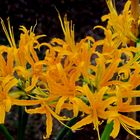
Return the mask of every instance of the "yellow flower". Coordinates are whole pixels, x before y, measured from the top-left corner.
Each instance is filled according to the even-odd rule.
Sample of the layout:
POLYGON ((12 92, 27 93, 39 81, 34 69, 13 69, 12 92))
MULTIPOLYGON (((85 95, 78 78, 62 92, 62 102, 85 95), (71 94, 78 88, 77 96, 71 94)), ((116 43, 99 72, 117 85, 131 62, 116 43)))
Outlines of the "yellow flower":
MULTIPOLYGON (((137 121, 133 120, 133 119, 126 116, 120 114, 116 112, 112 112, 114 111, 110 112, 109 111, 110 117, 108 120, 108 124, 110 121, 113 121, 114 125, 113 124, 113 129, 110 135, 111 136, 115 139, 117 137, 120 130, 120 129, 121 124, 123 128, 129 133, 139 139, 140 139, 140 136, 138 136, 131 131, 134 130, 139 130, 140 128, 140 123, 137 121)), ((128 110, 129 112, 129 109, 128 110)))
POLYGON ((47 89, 49 98, 50 97, 55 97, 57 101, 58 100, 55 110, 58 115, 63 108, 67 108, 67 106, 63 106, 65 102, 66 100, 68 105, 69 104, 72 108, 74 113, 74 116, 76 116, 78 115, 78 111, 74 98, 79 94, 76 90, 77 73, 71 73, 70 69, 67 74, 67 72, 66 69, 62 67, 62 63, 61 65, 60 63, 55 66, 51 70, 47 71, 46 75, 44 80, 46 80, 43 82, 47 83, 47 89))
POLYGON ((105 109, 107 109, 109 105, 116 101, 116 97, 111 97, 105 100, 104 99, 104 93, 105 95, 108 89, 108 87, 104 87, 102 88, 97 92, 93 93, 89 88, 87 85, 82 86, 84 87, 79 87, 79 91, 82 92, 85 96, 86 94, 87 101, 89 102, 89 106, 87 105, 82 101, 77 100, 78 104, 79 102, 79 106, 81 109, 81 111, 87 114, 84 118, 75 124, 70 128, 73 130, 78 130, 76 129, 80 128, 85 125, 92 123, 94 124, 94 127, 97 131, 98 135, 98 139, 100 140, 99 128, 98 127, 101 123, 98 118, 107 119, 108 115, 107 117, 105 109))
POLYGON ((136 41, 136 37, 133 34, 131 30, 132 26, 132 23, 134 19, 133 18, 131 14, 131 8, 130 10, 131 2, 132 1, 128 0, 126 3, 123 11, 121 14, 118 14, 112 3, 112 0, 106 0, 110 13, 109 14, 102 17, 102 19, 103 21, 108 20, 108 23, 107 28, 111 30, 113 33, 115 37, 114 36, 114 40, 118 46, 122 44, 123 46, 127 46, 125 45, 130 42, 130 40, 134 41, 134 42, 136 41))
POLYGON ((113 121, 114 125, 113 124, 113 129, 110 135, 111 136, 114 138, 116 138, 117 137, 120 130, 120 126, 122 125, 122 126, 127 132, 136 137, 139 139, 140 139, 140 137, 133 133, 132 130, 139 130, 140 128, 140 123, 137 121, 131 118, 127 117, 128 116, 123 113, 134 112, 139 111, 140 107, 140 105, 135 105, 131 104, 132 100, 132 98, 138 97, 140 93, 132 90, 133 89, 129 89, 129 85, 127 88, 125 85, 120 86, 122 85, 117 86, 117 85, 113 87, 113 89, 108 90, 108 94, 113 97, 116 97, 116 101, 112 103, 114 104, 112 105, 110 104, 106 109, 108 110, 105 113, 107 117, 107 123, 113 121))
POLYGON ((117 137, 120 130, 120 125, 122 125, 125 130, 132 135, 139 139, 140 139, 140 136, 137 135, 132 132, 132 130, 140 130, 140 122, 137 121, 133 119, 121 114, 121 112, 132 112, 139 111, 140 106, 138 105, 125 105, 125 103, 120 106, 118 104, 119 109, 118 112, 114 110, 115 111, 108 111, 108 115, 109 117, 107 122, 110 123, 108 122, 113 121, 114 125, 113 124, 113 129, 110 135, 111 136, 115 139, 117 137))
POLYGON ((39 75, 41 75, 43 70, 43 66, 44 62, 39 60, 39 59, 35 50, 35 48, 40 49, 40 47, 44 44, 39 43, 38 39, 45 36, 46 35, 37 35, 37 37, 34 33, 35 26, 30 28, 30 30, 28 30, 23 26, 19 27, 22 32, 20 36, 19 45, 19 46, 16 45, 14 37, 13 28, 11 27, 9 19, 8 20, 8 30, 7 30, 3 20, 1 18, 1 21, 2 27, 7 38, 9 42, 10 46, 10 47, 5 46, 1 46, 0 53, 0 61, 1 65, 0 70, 0 74, 1 76, 5 76, 9 74, 14 74, 12 73, 16 72, 19 78, 24 78, 24 79, 26 83, 25 90, 28 92, 34 88, 35 87, 39 77, 39 75), (5 51, 7 54, 7 60, 5 63, 5 59, 2 55, 5 51), (27 64, 28 66, 30 68, 27 68, 27 64))
POLYGON ((98 91, 101 87, 105 86, 109 86, 111 81, 111 85, 115 80, 116 82, 116 79, 113 79, 114 74, 118 71, 118 66, 121 60, 120 57, 119 59, 117 55, 116 57, 111 60, 114 60, 110 63, 107 63, 106 65, 106 59, 100 55, 98 59, 96 60, 97 64, 95 74, 96 72, 95 79, 91 79, 94 81, 94 85, 97 89, 98 91))
POLYGON ((30 28, 30 30, 28 30, 23 26, 21 26, 20 29, 23 33, 21 33, 20 38, 18 51, 17 56, 19 59, 19 67, 18 64, 15 68, 15 71, 17 71, 19 77, 23 77, 24 78, 26 82, 25 83, 25 91, 28 92, 32 90, 36 85, 38 80, 42 74, 43 72, 43 65, 45 65, 45 62, 40 60, 39 59, 37 54, 35 50, 35 48, 38 49, 43 45, 43 43, 39 43, 38 39, 45 36, 46 35, 37 35, 37 37, 34 33, 34 30, 35 26, 30 28), (27 67, 28 64, 28 69, 27 67))
POLYGON ((45 45, 50 49, 46 51, 45 61, 47 66, 47 70, 49 71, 49 69, 53 69, 54 66, 60 63, 61 63, 66 71, 68 72, 67 76, 71 75, 70 73, 76 74, 75 75, 75 79, 79 77, 81 75, 87 78, 88 79, 92 79, 90 78, 95 76, 90 73, 94 70, 94 66, 91 63, 91 58, 94 52, 95 52, 96 47, 97 46, 93 45, 95 41, 93 37, 88 36, 81 40, 80 42, 76 43, 74 39, 74 30, 72 26, 72 21, 71 23, 66 19, 68 18, 64 17, 64 23, 62 20, 59 13, 59 17, 61 24, 62 29, 64 33, 65 39, 64 41, 58 38, 53 38, 50 43, 51 44, 46 43, 45 45))

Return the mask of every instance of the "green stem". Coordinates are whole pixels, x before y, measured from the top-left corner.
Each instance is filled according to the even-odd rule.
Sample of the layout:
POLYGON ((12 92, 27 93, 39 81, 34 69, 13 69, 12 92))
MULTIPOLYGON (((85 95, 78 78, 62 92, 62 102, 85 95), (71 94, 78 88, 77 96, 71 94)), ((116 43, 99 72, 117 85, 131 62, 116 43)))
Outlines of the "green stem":
MULTIPOLYGON (((72 135, 72 133, 71 129, 68 128, 64 126, 60 132, 58 134, 55 140, 63 140, 63 139, 65 135, 70 136, 72 135)), ((79 117, 74 117, 76 118, 71 119, 66 125, 70 127, 76 123, 78 118, 79 117)))
POLYGON ((14 139, 10 134, 7 129, 2 123, 0 126, 0 133, 1 131, 4 135, 6 139, 7 140, 14 140, 14 139))
POLYGON ((113 121, 108 124, 106 124, 105 128, 101 136, 101 140, 110 140, 110 133, 112 132, 113 126, 113 121))
POLYGON ((25 112, 24 107, 20 107, 19 105, 18 115, 19 113, 18 124, 18 133, 17 140, 24 140, 26 126, 28 119, 28 114, 25 112))

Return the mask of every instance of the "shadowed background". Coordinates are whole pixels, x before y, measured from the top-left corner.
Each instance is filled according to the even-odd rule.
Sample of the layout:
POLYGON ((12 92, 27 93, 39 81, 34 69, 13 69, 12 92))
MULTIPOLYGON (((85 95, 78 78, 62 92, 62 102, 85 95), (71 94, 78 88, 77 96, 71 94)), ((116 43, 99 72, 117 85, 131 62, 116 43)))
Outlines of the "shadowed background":
MULTIPOLYGON (((108 13, 108 9, 106 5, 105 0, 0 0, 0 17, 6 21, 6 17, 10 17, 11 24, 14 26, 15 36, 16 34, 16 40, 20 39, 19 38, 19 31, 18 29, 20 25, 25 25, 28 29, 31 26, 35 25, 37 19, 37 23, 36 31, 34 31, 38 34, 46 34, 47 36, 47 41, 51 39, 53 37, 63 37, 63 35, 55 7, 59 10, 62 17, 67 13, 68 17, 68 19, 71 19, 75 25, 75 31, 76 39, 80 39, 85 37, 87 35, 94 35, 93 30, 94 25, 102 24, 100 18, 103 14, 108 13)), ((117 0, 116 3, 117 9, 120 11, 125 0, 117 0)), ((0 37, 1 35, 4 40, 4 35, 0 33, 0 37)))

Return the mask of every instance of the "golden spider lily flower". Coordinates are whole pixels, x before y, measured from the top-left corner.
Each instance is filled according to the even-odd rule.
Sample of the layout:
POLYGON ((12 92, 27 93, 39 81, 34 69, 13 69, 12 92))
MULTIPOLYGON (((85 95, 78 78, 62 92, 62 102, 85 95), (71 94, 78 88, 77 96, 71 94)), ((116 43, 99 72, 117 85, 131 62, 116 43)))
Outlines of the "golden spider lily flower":
POLYGON ((32 28, 28 31, 24 26, 21 26, 20 30, 23 32, 20 37, 19 46, 20 47, 17 47, 15 41, 13 32, 13 28, 11 28, 9 18, 8 21, 8 31, 2 19, 1 20, 2 27, 8 40, 10 44, 10 47, 2 46, 1 47, 1 53, 2 53, 5 52, 7 53, 7 61, 6 63, 2 55, 3 54, 0 54, 0 61, 1 65, 0 70, 1 73, 0 74, 1 76, 5 76, 9 74, 13 74, 16 71, 19 77, 25 78, 26 83, 25 90, 25 91, 29 92, 31 90, 35 87, 39 77, 39 73, 41 73, 43 68, 42 69, 43 62, 39 61, 39 59, 34 48, 38 48, 38 49, 43 45, 38 42, 38 39, 45 36, 46 35, 41 35, 35 36, 34 32, 33 32, 35 27, 30 27, 32 28), (29 69, 27 68, 27 64, 30 65, 31 68, 29 69), (16 62, 15 64, 13 63, 16 62))
MULTIPOLYGON (((113 129, 110 135, 111 136, 115 139, 117 137, 120 130, 120 126, 121 126, 130 134, 134 136, 139 139, 140 139, 140 136, 137 135, 132 132, 132 130, 139 130, 140 128, 140 123, 137 121, 133 120, 133 119, 126 116, 120 114, 116 112, 112 112, 114 111, 110 112, 109 111, 110 117, 108 120, 108 124, 110 121, 113 121, 114 125, 113 124, 113 129)), ((127 109, 128 111, 129 113, 129 109, 127 109)))
POLYGON ((140 130, 140 122, 137 121, 133 119, 121 114, 121 112, 134 112, 139 111, 140 106, 138 105, 126 105, 124 102, 122 105, 118 105, 118 110, 110 111, 107 112, 109 117, 107 122, 110 123, 108 122, 113 121, 114 125, 113 124, 113 129, 110 135, 111 136, 115 139, 117 137, 120 130, 120 126, 121 126, 129 133, 139 139, 140 139, 140 136, 137 135, 132 132, 132 130, 140 130))
POLYGON ((0 80, 0 115, 1 113, 0 118, 0 124, 3 124, 4 123, 5 117, 6 112, 9 112, 11 108, 12 104, 11 98, 8 93, 10 92, 8 91, 12 90, 10 89, 17 85, 17 81, 18 82, 14 77, 10 76, 7 76, 3 78, 1 82, 0 80))
POLYGON ((123 46, 123 48, 121 47, 120 46, 114 39, 115 39, 115 37, 111 30, 109 29, 104 28, 106 27, 100 26, 95 26, 94 29, 98 29, 98 28, 103 30, 105 35, 105 38, 100 40, 97 40, 94 44, 97 46, 101 46, 102 44, 102 52, 101 52, 102 54, 105 58, 106 59, 110 62, 111 62, 112 58, 113 57, 117 54, 115 53, 118 53, 118 56, 122 54, 123 53, 131 55, 132 58, 133 54, 130 52, 135 52, 135 53, 139 51, 139 50, 138 46, 137 49, 135 46, 131 46, 127 47, 128 46, 123 46), (121 48, 118 48, 119 47, 121 48))
POLYGON ((35 50, 35 48, 40 49, 40 48, 43 44, 42 42, 41 45, 38 41, 38 39, 45 36, 46 35, 37 35, 37 37, 34 33, 34 29, 36 25, 35 26, 30 28, 30 30, 28 30, 23 26, 20 27, 20 30, 24 33, 21 33, 20 37, 18 53, 17 53, 21 66, 17 66, 15 69, 20 75, 18 76, 23 76, 26 82, 25 85, 25 91, 28 92, 32 90, 36 85, 39 78, 40 75, 41 77, 43 70, 43 65, 45 65, 45 63, 44 61, 40 61, 35 50), (29 66, 29 68, 27 68, 27 63, 29 66))
MULTIPOLYGON (((122 48, 118 50, 116 50, 113 54, 113 56, 110 61, 110 59, 106 59, 106 55, 105 57, 104 54, 95 53, 98 55, 98 58, 96 58, 96 68, 94 70, 95 74, 95 78, 92 79, 93 82, 95 87, 98 89, 99 89, 103 86, 108 86, 113 84, 115 85, 120 83, 121 84, 122 84, 122 80, 125 80, 131 77, 128 76, 135 77, 136 79, 136 74, 135 76, 132 75, 136 72, 132 72, 130 71, 137 69, 138 71, 138 65, 136 61, 134 53, 135 53, 139 50, 138 49, 133 47, 128 47, 130 48, 122 48), (125 59, 120 58, 123 56, 125 56, 125 59), (115 76, 116 74, 118 75, 117 77, 115 76)), ((136 80, 137 82, 136 88, 138 85, 138 80, 136 80)))
POLYGON ((104 57, 100 57, 95 61, 97 62, 97 66, 95 67, 97 67, 95 73, 96 71, 95 79, 92 80, 94 80, 94 84, 98 91, 101 87, 105 86, 109 86, 111 84, 109 83, 116 80, 112 80, 112 79, 114 75, 118 70, 118 66, 121 60, 120 58, 115 57, 112 62, 107 65, 109 66, 106 66, 106 61, 104 57))
POLYGON ((98 118, 107 119, 108 115, 107 117, 105 109, 117 100, 116 97, 111 97, 105 100, 104 99, 104 93, 105 95, 108 89, 108 87, 104 87, 102 88, 97 92, 93 93, 89 88, 87 85, 82 86, 84 87, 79 87, 79 91, 86 95, 87 99, 88 103, 89 101, 89 106, 87 105, 82 101, 78 101, 79 105, 79 106, 83 112, 87 114, 83 119, 79 121, 70 128, 73 130, 77 130, 77 129, 82 127, 83 126, 88 124, 93 123, 94 127, 97 131, 98 135, 98 139, 100 140, 99 128, 98 128, 101 123, 98 118))
POLYGON ((90 36, 87 36, 87 37, 80 41, 80 43, 76 43, 75 41, 74 34, 74 27, 72 23, 72 21, 68 21, 67 18, 67 16, 64 17, 64 22, 62 19, 58 11, 58 15, 61 25, 64 35, 65 39, 64 40, 57 38, 53 38, 50 43, 51 44, 46 43, 46 46, 49 47, 50 51, 54 51, 58 52, 58 55, 62 56, 59 58, 63 58, 64 55, 71 57, 70 59, 74 58, 79 54, 80 50, 84 48, 83 45, 84 47, 89 49, 92 46, 90 45, 96 41, 90 36))
MULTIPOLYGON (((88 36, 80 41, 79 43, 75 43, 74 36, 74 32, 72 27, 71 27, 72 25, 69 25, 69 21, 66 20, 68 19, 64 17, 64 25, 61 18, 59 14, 60 23, 61 21, 61 26, 63 30, 65 38, 65 41, 61 40, 62 39, 55 38, 51 40, 50 44, 47 43, 45 44, 49 49, 46 53, 45 59, 48 71, 57 65, 57 64, 62 63, 63 66, 65 70, 67 70, 68 74, 70 72, 75 73, 75 76, 78 77, 81 75, 85 77, 87 77, 87 79, 89 79, 94 76, 90 74, 90 71, 93 71, 94 67, 91 63, 91 58, 95 51, 96 47, 97 46, 93 45, 95 41, 93 37, 88 36)), ((72 22, 70 23, 72 24, 72 22)))
POLYGON ((46 77, 47 87, 48 85, 47 89, 49 93, 49 97, 55 97, 57 101, 58 100, 55 110, 58 115, 62 109, 66 107, 67 109, 67 106, 64 107, 65 101, 67 101, 66 105, 67 104, 71 105, 74 113, 74 116, 77 116, 78 114, 78 113, 77 105, 74 99, 76 95, 80 95, 79 94, 76 90, 76 83, 75 83, 77 79, 77 73, 66 73, 65 69, 64 69, 60 63, 55 66, 54 69, 47 71, 46 75, 45 79, 46 77))
POLYGON ((113 121, 114 125, 113 124, 113 129, 110 135, 111 136, 115 139, 117 137, 120 130, 120 126, 121 126, 129 133, 134 136, 138 138, 140 138, 140 137, 133 133, 132 130, 139 130, 140 128, 140 123, 137 121, 131 118, 130 118, 123 114, 122 113, 134 112, 139 111, 140 107, 140 105, 132 105, 131 103, 133 98, 137 97, 140 94, 137 92, 131 90, 133 89, 129 89, 129 87, 119 85, 119 86, 116 85, 113 89, 109 89, 107 93, 108 95, 112 95, 111 96, 107 98, 113 97, 116 98, 116 102, 114 99, 113 105, 113 107, 111 103, 108 107, 107 107, 105 112, 107 119, 108 124, 109 122, 113 121))
POLYGON ((43 45, 47 45, 45 46, 49 47, 50 51, 53 52, 50 50, 55 50, 55 51, 60 53, 61 57, 63 53, 63 55, 69 55, 70 55, 70 54, 74 56, 76 55, 74 54, 78 52, 77 51, 78 47, 74 46, 76 45, 74 35, 74 26, 72 24, 72 20, 70 23, 67 19, 67 16, 64 17, 64 21, 62 21, 62 19, 58 11, 58 15, 61 25, 64 35, 64 39, 65 37, 64 41, 58 38, 53 38, 50 44, 46 43, 43 45), (63 45, 62 46, 62 47, 59 46, 63 45))
POLYGON ((112 0, 106 0, 110 13, 109 14, 102 17, 102 19, 103 21, 108 20, 108 23, 107 28, 111 30, 113 33, 115 37, 114 36, 114 40, 119 47, 121 44, 121 42, 123 46, 127 46, 125 45, 130 42, 130 40, 134 41, 135 42, 137 40, 135 36, 133 35, 132 31, 131 27, 132 29, 132 23, 134 19, 133 18, 131 14, 131 8, 130 10, 131 2, 132 1, 128 0, 126 3, 124 7, 124 9, 122 13, 120 14, 119 15, 113 5, 112 0))
MULTIPOLYGON (((26 67, 27 62, 27 60, 29 64, 33 64, 33 62, 38 62, 39 60, 39 59, 34 48, 40 49, 41 46, 45 44, 41 43, 39 43, 38 39, 47 36, 45 35, 36 35, 34 34, 34 30, 36 26, 35 24, 35 26, 30 28, 30 30, 27 30, 24 26, 20 26, 20 30, 22 31, 21 36, 20 34, 19 46, 16 45, 14 37, 13 28, 11 27, 9 17, 8 20, 8 30, 7 30, 3 20, 1 18, 1 22, 3 30, 6 36, 8 41, 9 41, 10 46, 9 50, 11 48, 15 48, 12 50, 14 53, 14 55, 15 61, 18 63, 16 64, 24 67, 26 67)), ((5 49, 2 45, 2 48, 0 50, 6 49, 6 46, 5 49)))
MULTIPOLYGON (((31 64, 34 62, 32 61, 37 62, 39 61, 39 59, 36 52, 34 48, 40 49, 40 48, 42 45, 42 43, 39 43, 38 39, 47 36, 45 35, 36 35, 35 36, 34 31, 36 24, 35 26, 30 28, 30 30, 27 30, 24 26, 20 26, 20 29, 22 32, 20 36, 19 47, 19 55, 22 54, 24 54, 25 59, 31 64), (32 55, 32 59, 30 58, 32 55)), ((21 60, 22 62, 22 57, 21 60)))

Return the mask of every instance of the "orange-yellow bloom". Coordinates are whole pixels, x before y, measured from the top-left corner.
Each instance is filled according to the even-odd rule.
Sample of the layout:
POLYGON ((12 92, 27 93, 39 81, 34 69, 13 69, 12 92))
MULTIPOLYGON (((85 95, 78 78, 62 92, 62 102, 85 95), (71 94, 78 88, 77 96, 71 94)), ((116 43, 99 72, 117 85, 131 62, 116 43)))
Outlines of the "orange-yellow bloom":
POLYGON ((114 42, 120 46, 122 42, 123 47, 124 46, 126 46, 126 44, 130 42, 130 40, 134 41, 134 42, 136 41, 136 37, 133 35, 132 30, 132 23, 134 19, 133 18, 131 14, 131 8, 130 10, 131 2, 132 1, 128 0, 126 3, 124 7, 124 9, 122 13, 123 14, 118 14, 116 10, 113 5, 112 0, 106 0, 110 13, 109 14, 102 17, 102 19, 103 21, 108 20, 108 23, 107 28, 109 28, 113 33, 115 37, 114 40, 114 42))

